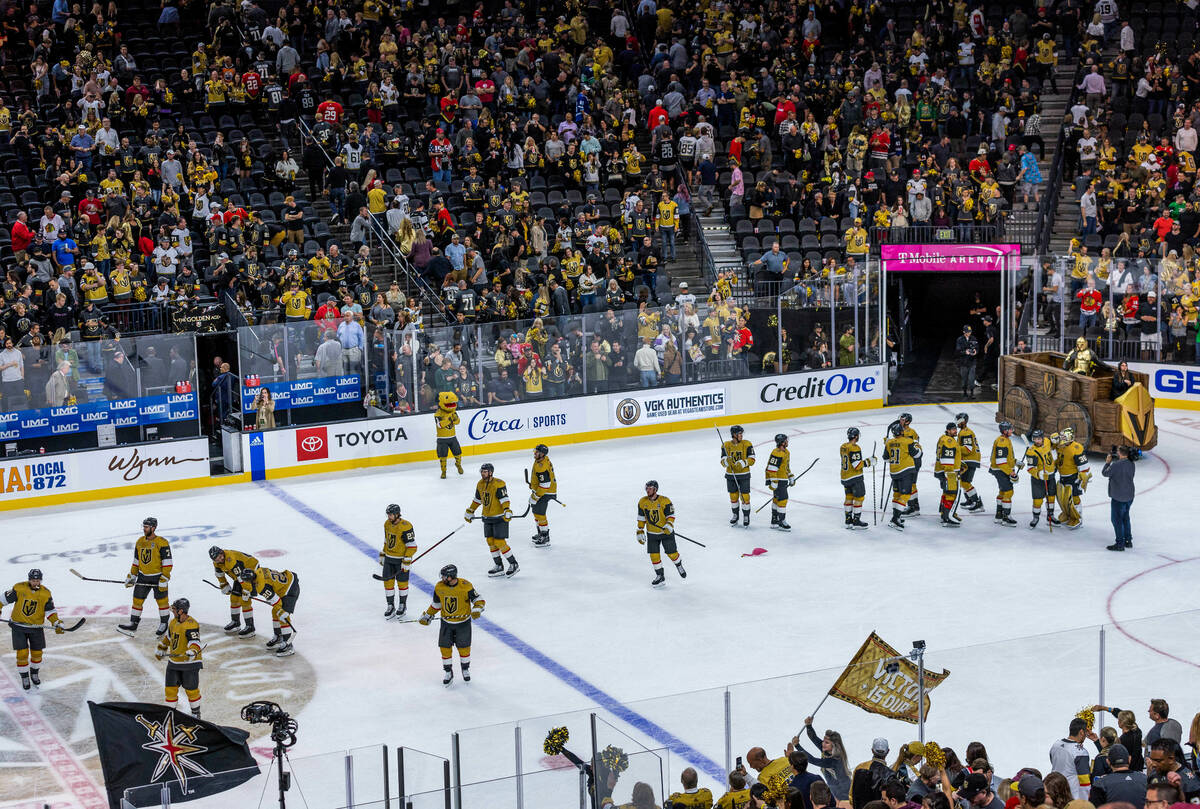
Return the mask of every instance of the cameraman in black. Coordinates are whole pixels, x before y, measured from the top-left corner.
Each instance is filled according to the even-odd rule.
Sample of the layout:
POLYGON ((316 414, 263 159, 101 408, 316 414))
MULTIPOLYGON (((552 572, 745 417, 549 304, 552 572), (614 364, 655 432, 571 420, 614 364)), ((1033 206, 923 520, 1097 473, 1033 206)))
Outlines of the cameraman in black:
POLYGON ((955 355, 958 363, 964 398, 974 398, 975 379, 979 346, 977 341, 972 335, 972 327, 964 324, 961 336, 956 340, 955 355))
POLYGON ((1130 511, 1135 495, 1135 487, 1134 483, 1135 469, 1131 456, 1133 452, 1128 446, 1114 447, 1107 456, 1101 474, 1108 479, 1108 494, 1110 498, 1111 518, 1116 538, 1115 544, 1107 546, 1107 550, 1120 552, 1132 547, 1130 511))

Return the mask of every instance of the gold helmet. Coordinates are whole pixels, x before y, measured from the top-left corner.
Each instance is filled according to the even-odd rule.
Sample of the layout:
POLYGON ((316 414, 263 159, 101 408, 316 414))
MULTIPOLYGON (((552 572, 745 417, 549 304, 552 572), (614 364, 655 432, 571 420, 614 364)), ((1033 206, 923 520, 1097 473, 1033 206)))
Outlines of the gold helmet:
POLYGON ((1083 336, 1079 336, 1076 341, 1076 350, 1083 350, 1087 348, 1087 340, 1083 336))
POLYGON ((1068 426, 1062 429, 1059 434, 1062 443, 1071 443, 1074 439, 1074 432, 1073 428, 1068 426))
POLYGON ((1049 436, 1049 440, 1052 446, 1056 446, 1060 443, 1061 439, 1060 433, 1054 432, 1049 436))

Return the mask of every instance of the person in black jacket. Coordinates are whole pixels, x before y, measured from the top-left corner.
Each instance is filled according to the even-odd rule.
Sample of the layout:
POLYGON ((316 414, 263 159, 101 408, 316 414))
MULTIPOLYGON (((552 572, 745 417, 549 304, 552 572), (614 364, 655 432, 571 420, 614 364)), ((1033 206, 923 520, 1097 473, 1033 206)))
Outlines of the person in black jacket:
POLYGON ((1095 807, 1106 803, 1125 802, 1130 803, 1137 809, 1143 809, 1146 796, 1147 778, 1145 773, 1130 771, 1130 751, 1118 742, 1107 749, 1107 758, 1112 771, 1093 782, 1089 795, 1089 800, 1095 807))
POLYGON ((955 355, 958 363, 963 394, 965 398, 974 398, 975 379, 978 356, 978 342, 972 335, 972 327, 964 324, 961 336, 956 340, 955 355))

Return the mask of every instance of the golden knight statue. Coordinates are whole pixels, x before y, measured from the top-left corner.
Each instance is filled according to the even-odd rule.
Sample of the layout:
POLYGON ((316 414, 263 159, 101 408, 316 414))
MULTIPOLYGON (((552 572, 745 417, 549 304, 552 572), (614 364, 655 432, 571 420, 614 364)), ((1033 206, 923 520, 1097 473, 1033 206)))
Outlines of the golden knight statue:
POLYGON ((1098 364, 1095 355, 1088 347, 1087 340, 1082 336, 1077 338, 1075 348, 1065 357, 1063 368, 1072 373, 1090 376, 1098 364))

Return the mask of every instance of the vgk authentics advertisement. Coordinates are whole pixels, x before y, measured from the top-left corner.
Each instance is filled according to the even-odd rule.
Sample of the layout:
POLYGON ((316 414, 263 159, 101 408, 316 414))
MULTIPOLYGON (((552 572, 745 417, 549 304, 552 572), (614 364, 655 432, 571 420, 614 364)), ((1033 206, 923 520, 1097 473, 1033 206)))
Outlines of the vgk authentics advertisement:
POLYGON ((724 386, 706 388, 668 389, 661 391, 633 392, 609 396, 610 427, 622 427, 721 416, 726 414, 727 393, 724 386))

